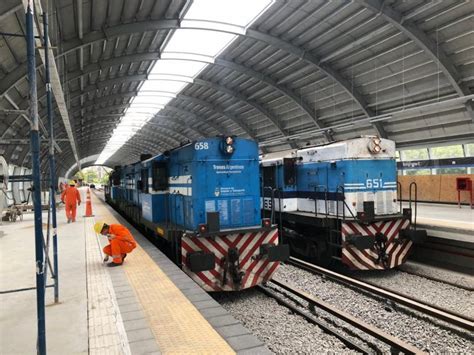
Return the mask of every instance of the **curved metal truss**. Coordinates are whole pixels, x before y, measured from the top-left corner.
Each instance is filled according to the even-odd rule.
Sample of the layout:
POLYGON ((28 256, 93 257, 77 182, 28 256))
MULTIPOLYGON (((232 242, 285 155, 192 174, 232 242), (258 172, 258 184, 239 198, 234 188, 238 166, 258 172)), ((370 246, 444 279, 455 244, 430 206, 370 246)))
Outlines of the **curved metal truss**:
MULTIPOLYGON (((355 90, 350 82, 327 64, 320 62, 319 58, 292 44, 279 38, 266 33, 248 29, 243 36, 259 41, 283 51, 288 52, 324 73, 343 88, 343 89, 356 103, 365 114, 370 117, 374 115, 361 94, 355 90)), ((94 31, 85 35, 82 40, 72 40, 64 42, 62 53, 55 58, 58 59, 70 53, 93 44, 115 38, 121 35, 129 35, 135 33, 141 33, 149 31, 170 30, 182 29, 180 22, 177 18, 176 20, 152 20, 118 25, 108 28, 103 31, 94 31)), ((16 85, 20 80, 24 79, 24 71, 19 70, 11 73, 5 78, 5 84, 0 86, 0 98, 10 88, 16 85)), ((209 27, 201 27, 197 28, 187 27, 187 29, 196 29, 223 32, 223 30, 216 29, 210 25, 209 27)), ((386 137, 386 133, 379 123, 374 125, 380 136, 386 137)), ((236 32, 231 33, 239 36, 243 34, 236 32)))
MULTIPOLYGON (((219 29, 210 22, 193 27, 181 22, 176 11, 167 19, 138 18, 128 23, 120 23, 85 33, 80 20, 77 24, 77 37, 59 42, 60 53, 55 58, 63 60, 66 67, 71 58, 77 65, 77 70, 67 72, 62 79, 65 86, 80 89, 69 92, 70 112, 76 123, 76 140, 88 143, 81 152, 85 155, 102 148, 108 136, 103 130, 111 131, 137 93, 142 82, 152 77, 148 73, 156 60, 201 60, 169 56, 162 58, 160 49, 155 46, 146 52, 115 51, 120 43, 132 44, 132 38, 140 38, 136 51, 146 36, 153 35, 152 43, 157 38, 164 38, 177 30, 195 29, 230 33, 238 36, 244 44, 244 52, 231 48, 228 54, 212 60, 200 59, 210 66, 205 73, 193 79, 177 75, 172 80, 190 82, 188 87, 147 123, 148 131, 145 135, 139 133, 116 154, 122 155, 149 149, 168 149, 185 141, 212 134, 230 134, 237 131, 255 139, 262 137, 277 141, 296 145, 296 136, 308 128, 318 137, 334 140, 332 127, 341 138, 347 133, 341 128, 348 122, 365 121, 361 131, 375 130, 381 137, 405 137, 398 142, 407 147, 406 132, 414 133, 417 127, 404 124, 402 128, 393 130, 396 123, 383 119, 367 120, 376 116, 374 110, 389 114, 401 99, 405 110, 405 82, 399 83, 395 79, 389 84, 401 87, 401 96, 396 90, 388 91, 384 98, 388 104, 380 111, 371 99, 371 81, 350 76, 341 54, 349 52, 351 57, 355 46, 375 56, 384 51, 383 44, 378 44, 377 37, 383 35, 386 40, 398 36, 417 50, 424 61, 432 62, 441 73, 443 84, 438 90, 438 98, 468 97, 472 91, 472 75, 467 78, 462 67, 466 61, 454 62, 452 53, 442 47, 429 36, 434 32, 425 31, 417 18, 427 19, 432 9, 436 15, 456 9, 456 4, 444 6, 434 1, 411 6, 379 0, 356 0, 331 7, 330 15, 322 21, 332 25, 331 32, 346 21, 351 21, 361 14, 370 14, 365 23, 355 24, 355 28, 367 26, 362 38, 354 38, 350 41, 337 41, 344 45, 325 48, 306 44, 324 35, 309 31, 303 26, 287 36, 279 28, 285 28, 275 21, 281 13, 286 20, 299 18, 303 21, 310 19, 316 12, 332 6, 326 1, 314 6, 311 2, 294 4, 277 0, 275 10, 265 19, 242 32, 231 29, 219 29), (331 97, 326 94, 314 101, 305 93, 309 79, 291 86, 290 80, 299 81, 309 72, 319 73, 317 81, 330 80, 338 91, 333 97, 334 106, 342 102, 340 112, 327 114, 329 105, 323 99, 331 97), (266 51, 283 63, 298 63, 297 69, 291 73, 279 67, 259 70, 242 54, 247 52, 246 45, 266 51), (271 134, 259 132, 246 116, 259 117, 257 119, 271 134), (224 75, 252 85, 231 85, 219 78, 224 75), (103 48, 97 62, 92 62, 92 51, 99 47, 103 48), (302 123, 287 117, 295 113, 304 118, 302 123), (265 99, 269 96, 281 101, 275 105, 265 99), (371 51, 372 42, 376 43, 382 51, 371 51), (286 105, 287 115, 276 109, 286 105), (160 130, 156 135, 159 145, 149 137, 160 130), (232 129, 224 127, 223 120, 231 123, 232 129), (300 41, 297 34, 311 34, 300 41), (348 101, 352 106, 352 120, 349 116, 348 101), (428 12, 425 17, 416 17, 423 12, 428 12), (84 64, 88 53, 90 64, 84 64), (112 48, 112 52, 106 52, 104 48, 112 48), (393 91, 396 96, 386 98, 393 91), (280 72, 286 75, 278 80, 280 72), (363 85, 355 85, 356 80, 363 85)), ((8 68, 0 83, 0 100, 4 100, 6 107, 24 110, 28 107, 22 89, 26 75, 26 63, 17 60, 16 69, 8 68)), ((467 115, 454 121, 434 121, 428 125, 431 129, 445 129, 447 137, 456 137, 465 133, 449 129, 470 118, 474 121, 474 100, 465 100, 467 115)), ((28 126, 22 124, 23 117, 18 114, 9 124, 2 137, 26 136, 28 126)), ((57 120, 55 128, 58 133, 57 147, 64 152, 59 157, 65 163, 72 157, 61 122, 57 120)), ((29 150, 7 145, 4 154, 17 156, 17 161, 27 162, 29 150)), ((411 85, 409 97, 420 98, 433 88, 411 85)), ((19 5, 0 15, 1 20, 23 8, 19 5)), ((447 27, 455 25, 459 18, 447 16, 447 27)), ((75 14, 82 20, 82 6, 75 4, 75 14)), ((41 84, 37 92, 41 103, 44 99, 44 88, 41 84)), ((431 134, 433 142, 440 137, 438 133, 431 134)), ((45 110, 40 110, 40 117, 45 117, 45 110)), ((327 90, 328 86, 321 86, 321 91, 327 90)))

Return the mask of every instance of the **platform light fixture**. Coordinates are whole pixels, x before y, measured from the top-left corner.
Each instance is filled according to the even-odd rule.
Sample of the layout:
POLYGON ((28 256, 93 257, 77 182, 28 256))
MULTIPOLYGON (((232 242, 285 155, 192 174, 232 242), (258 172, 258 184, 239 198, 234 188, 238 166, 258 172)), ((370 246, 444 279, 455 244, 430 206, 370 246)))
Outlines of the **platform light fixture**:
MULTIPOLYGON (((273 4, 275 0, 229 0, 225 1, 205 0, 194 0, 182 20, 180 28, 174 31, 170 39, 161 53, 161 58, 156 61, 148 76, 150 78, 142 84, 137 95, 138 99, 133 99, 95 164, 102 165, 118 151, 136 132, 130 132, 129 128, 134 122, 142 127, 157 114, 190 83, 210 64, 215 62, 215 58, 224 50, 240 35, 245 34, 248 28, 257 19, 273 4), (160 104, 148 108, 143 116, 137 117, 136 113, 144 113, 143 103, 148 106, 151 102, 160 104), (172 93, 167 96, 159 93, 163 92, 172 93), (151 94, 156 91, 156 95, 151 94)), ((233 153, 234 148, 231 143, 226 149, 233 153)))

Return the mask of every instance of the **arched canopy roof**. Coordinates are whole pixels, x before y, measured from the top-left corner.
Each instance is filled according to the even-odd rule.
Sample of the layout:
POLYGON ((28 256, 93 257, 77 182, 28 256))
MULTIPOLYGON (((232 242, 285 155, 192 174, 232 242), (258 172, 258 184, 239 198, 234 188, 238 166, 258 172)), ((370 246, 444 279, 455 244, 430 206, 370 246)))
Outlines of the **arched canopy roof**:
MULTIPOLYGON (((297 0, 288 1, 278 0, 247 29, 232 43, 193 80, 180 73, 166 79, 187 83, 184 89, 165 106, 129 144, 125 144, 113 157, 114 162, 128 163, 137 160, 141 152, 157 153, 186 141, 217 134, 234 134, 257 139, 266 152, 363 134, 376 134, 395 140, 400 147, 474 140, 473 96, 474 91, 473 2, 452 0, 440 1, 396 1, 360 0, 353 1, 297 0)), ((149 72, 156 61, 182 59, 183 53, 162 58, 162 49, 173 34, 191 28, 181 20, 191 2, 186 0, 108 0, 100 1, 78 0, 50 0, 51 43, 57 48, 55 55, 80 160, 101 153, 124 112, 147 79, 153 79, 149 72)), ((0 35, 0 154, 13 164, 29 165, 29 145, 14 143, 28 138, 27 115, 13 112, 27 109, 26 50, 24 38, 0 35)), ((20 0, 0 1, 0 31, 23 35, 25 28, 24 11, 20 0)), ((59 175, 64 174, 75 162, 69 138, 56 106, 56 131, 59 175)), ((46 127, 44 69, 37 61, 39 113, 46 127)), ((185 60, 201 61, 206 59, 189 56, 185 60)))

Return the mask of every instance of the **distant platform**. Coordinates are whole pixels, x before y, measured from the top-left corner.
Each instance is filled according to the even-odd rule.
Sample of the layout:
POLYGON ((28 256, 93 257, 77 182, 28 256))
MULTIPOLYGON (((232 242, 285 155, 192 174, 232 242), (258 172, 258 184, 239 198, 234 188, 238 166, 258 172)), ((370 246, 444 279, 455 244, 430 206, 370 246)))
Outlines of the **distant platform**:
MULTIPOLYGON (((427 263, 437 266, 452 268, 467 273, 472 273, 474 270, 474 210, 467 206, 462 206, 442 204, 418 203, 417 224, 417 228, 427 230, 428 236, 427 242, 421 245, 416 245, 410 259, 427 263)), ((409 204, 404 204, 405 208, 409 204)))
MULTIPOLYGON (((76 223, 67 224, 63 208, 58 213, 60 304, 54 304, 52 288, 46 290, 46 308, 47 344, 48 354, 148 354, 171 353, 188 354, 195 353, 226 354, 241 353, 270 354, 266 347, 152 244, 95 195, 91 194, 95 217, 83 218, 83 204, 78 210, 78 218, 76 223), (127 258, 122 267, 108 268, 103 264, 102 248, 106 242, 106 238, 98 236, 93 231, 94 220, 103 220, 109 223, 121 223, 130 228, 139 245, 127 258)), ((35 286, 34 230, 32 214, 26 214, 23 221, 12 223, 4 222, 1 228, 4 233, 0 240, 0 247, 2 251, 0 285, 0 291, 35 286)), ((36 296, 34 291, 1 294, 0 345, 2 354, 32 354, 36 352, 36 296)))
MULTIPOLYGON (((474 243, 474 210, 467 206, 461 206, 461 209, 457 205, 422 203, 418 203, 417 222, 419 228, 427 230, 430 237, 454 240, 470 243, 474 243)), ((409 206, 405 202, 404 207, 409 206)))

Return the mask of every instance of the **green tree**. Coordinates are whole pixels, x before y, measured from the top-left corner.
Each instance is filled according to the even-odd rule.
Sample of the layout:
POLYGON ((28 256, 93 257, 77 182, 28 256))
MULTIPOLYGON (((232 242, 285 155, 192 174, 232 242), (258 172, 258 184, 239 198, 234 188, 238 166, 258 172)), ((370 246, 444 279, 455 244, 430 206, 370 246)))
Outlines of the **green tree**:
POLYGON ((463 149, 461 145, 454 145, 450 146, 443 146, 432 148, 431 153, 432 160, 433 159, 438 159, 449 158, 462 157, 463 155, 463 149))
POLYGON ((75 179, 84 180, 84 173, 82 171, 78 171, 74 176, 75 179))
POLYGON ((98 183, 99 181, 99 179, 96 171, 90 169, 86 171, 84 171, 84 181, 87 183, 98 183))
POLYGON ((107 185, 109 181, 109 175, 107 174, 105 174, 100 181, 101 184, 103 185, 107 185))

